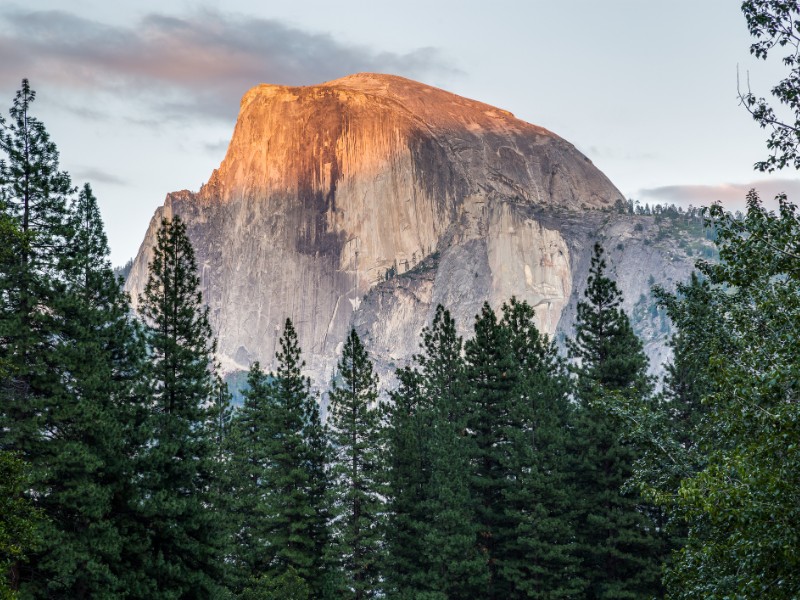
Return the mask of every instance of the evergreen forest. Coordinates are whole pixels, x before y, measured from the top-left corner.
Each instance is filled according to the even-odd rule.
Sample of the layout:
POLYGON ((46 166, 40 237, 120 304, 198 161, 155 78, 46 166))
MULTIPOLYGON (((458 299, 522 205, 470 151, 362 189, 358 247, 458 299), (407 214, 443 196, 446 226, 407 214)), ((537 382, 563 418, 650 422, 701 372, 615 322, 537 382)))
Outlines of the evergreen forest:
MULTIPOLYGON (((670 216, 674 211, 713 232, 716 255, 699 259, 693 277, 673 290, 653 289, 672 326, 672 358, 661 381, 654 380, 601 244, 592 247, 591 267, 572 335, 560 346, 537 329, 534 307, 513 297, 501 306, 484 305, 465 340, 445 305, 422 331, 417 355, 395 372, 396 385, 384 389, 355 329, 348 336, 326 395, 327 415, 304 370, 303 350, 291 319, 285 319, 272 372, 252 364, 237 407, 215 360, 216 345, 201 292, 194 252, 180 217, 161 222, 144 292, 133 306, 108 258, 108 244, 94 192, 60 169, 58 149, 35 114, 35 93, 25 79, 0 123, 0 599, 411 599, 434 600, 726 598, 800 598, 800 212, 784 195, 770 211, 752 190, 744 214, 732 215, 717 204, 697 211, 619 205, 618 211, 670 216)), ((794 110, 794 122, 782 123, 766 100, 746 93, 741 101, 770 136, 761 170, 800 166, 800 71, 796 4, 753 0, 743 4, 757 58, 787 47, 790 76, 775 89, 776 100, 794 110)))

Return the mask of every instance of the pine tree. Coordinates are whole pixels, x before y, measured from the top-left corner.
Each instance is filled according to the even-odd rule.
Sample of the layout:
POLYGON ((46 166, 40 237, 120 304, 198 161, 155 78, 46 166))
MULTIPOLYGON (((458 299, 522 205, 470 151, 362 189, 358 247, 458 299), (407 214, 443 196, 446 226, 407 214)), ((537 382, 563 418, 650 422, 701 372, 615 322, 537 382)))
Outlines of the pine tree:
POLYGON ((232 577, 234 591, 240 592, 253 580, 257 579, 270 568, 269 556, 264 550, 269 542, 269 522, 272 514, 266 497, 271 486, 266 474, 271 467, 269 451, 270 437, 276 428, 273 422, 276 411, 272 403, 273 397, 269 393, 269 377, 262 371, 259 362, 253 362, 248 373, 247 386, 243 392, 243 404, 233 415, 229 444, 230 452, 230 487, 233 536, 231 568, 234 573, 232 577))
MULTIPOLYGON (((123 554, 142 542, 130 504, 134 474, 132 456, 138 446, 136 425, 141 409, 141 399, 137 391, 144 353, 139 329, 130 317, 127 297, 121 290, 108 259, 109 250, 96 200, 86 184, 75 202, 69 216, 70 248, 60 256, 59 269, 65 280, 53 305, 53 315, 59 318, 61 335, 55 346, 60 365, 62 385, 50 389, 47 427, 53 436, 46 449, 48 467, 41 483, 49 492, 41 496, 40 503, 50 517, 44 552, 37 562, 36 569, 41 573, 48 573, 48 593, 60 593, 74 597, 112 597, 121 594, 133 573, 129 565, 123 565, 123 554)), ((40 577, 28 584, 32 588, 39 585, 40 577)))
POLYGON ((7 156, 0 160, 0 200, 6 213, 14 219, 24 237, 24 243, 17 248, 15 259, 4 265, 4 274, 8 284, 6 288, 11 307, 20 315, 19 329, 15 341, 25 349, 36 341, 25 338, 34 334, 39 323, 32 312, 37 304, 52 298, 51 282, 56 273, 55 267, 61 254, 67 247, 67 227, 68 201, 74 192, 69 175, 59 169, 59 154, 43 124, 29 113, 36 94, 30 87, 27 79, 23 79, 21 89, 17 92, 9 113, 10 122, 0 119, 0 151, 7 156))
POLYGON ((263 576, 251 581, 249 585, 237 596, 238 600, 307 600, 318 597, 313 595, 306 581, 290 568, 277 577, 263 576))
POLYGON ((705 466, 705 459, 699 447, 705 442, 713 446, 726 443, 724 439, 705 439, 709 434, 706 428, 710 405, 703 400, 717 391, 711 357, 725 354, 733 345, 729 332, 721 325, 720 316, 730 311, 729 296, 713 290, 708 281, 694 272, 687 283, 677 285, 676 293, 670 293, 657 286, 653 290, 660 306, 664 308, 673 325, 675 332, 670 341, 674 360, 666 366, 663 392, 650 402, 635 406, 627 420, 632 426, 632 434, 642 454, 636 468, 636 483, 661 504, 668 506, 673 533, 672 538, 681 537, 685 529, 682 517, 676 511, 676 495, 681 479, 696 473, 705 466))
POLYGON ((73 192, 69 176, 59 170, 58 152, 41 122, 29 114, 35 96, 26 79, 16 94, 8 121, 0 118, 0 151, 5 157, 0 160, 0 201, 4 222, 11 227, 3 241, 11 244, 10 252, 4 252, 0 284, 0 337, 3 361, 8 368, 3 387, 3 411, 2 447, 16 451, 30 464, 40 455, 39 444, 46 443, 41 434, 49 406, 47 390, 58 385, 58 359, 53 348, 53 341, 58 338, 58 323, 53 314, 52 304, 57 295, 59 255, 66 248, 67 230, 68 198, 73 192))
POLYGON ((429 439, 427 435, 431 426, 431 410, 427 404, 429 400, 421 390, 420 375, 416 370, 407 367, 397 370, 398 388, 391 393, 391 404, 387 411, 388 501, 386 585, 389 597, 412 598, 427 590, 430 583, 425 564, 424 539, 429 519, 426 503, 431 472, 429 439))
POLYGON ((514 483, 505 494, 506 511, 511 521, 500 569, 502 576, 513 584, 513 598, 575 598, 582 594, 585 582, 582 578, 575 540, 575 495, 569 480, 570 463, 568 454, 571 438, 572 407, 569 401, 570 388, 564 363, 559 357, 555 345, 539 332, 535 324, 535 312, 530 305, 513 298, 502 306, 502 326, 507 330, 518 379, 518 386, 513 395, 512 417, 509 433, 511 451, 506 474, 514 483))
POLYGON ((0 199, 6 218, 11 220, 21 233, 8 239, 14 244, 13 251, 2 266, 2 314, 0 319, 3 359, 9 362, 12 377, 5 384, 4 417, 12 424, 4 438, 3 446, 20 452, 24 460, 33 460, 33 446, 41 441, 42 418, 47 414, 48 404, 45 390, 57 384, 58 375, 52 342, 58 334, 58 325, 53 316, 52 303, 58 294, 56 288, 59 277, 57 266, 61 253, 67 248, 67 231, 68 199, 74 191, 68 174, 59 170, 58 153, 43 124, 29 113, 36 94, 24 79, 9 112, 9 120, 0 120, 0 150, 6 157, 0 160, 0 199))
MULTIPOLYGON (((318 395, 309 395, 304 406, 304 434, 305 454, 303 463, 307 476, 305 487, 306 504, 311 512, 306 515, 308 527, 307 533, 312 543, 307 547, 313 558, 311 565, 306 574, 306 582, 313 597, 322 598, 329 580, 329 565, 327 561, 330 532, 329 528, 330 512, 328 490, 330 485, 327 468, 332 456, 328 428, 322 423, 318 399, 318 395)), ((287 577, 291 574, 287 570, 287 577)))
POLYGON ((216 463, 221 465, 222 470, 229 460, 230 440, 233 418, 232 396, 227 384, 218 374, 215 379, 211 405, 208 414, 208 429, 211 433, 216 463))
POLYGON ((148 437, 141 456, 142 490, 141 504, 142 518, 150 535, 151 553, 147 565, 157 594, 163 597, 212 597, 218 588, 220 561, 219 537, 215 517, 207 508, 213 483, 213 436, 206 426, 215 388, 213 356, 215 345, 208 319, 208 307, 203 307, 193 250, 186 234, 186 227, 178 216, 171 221, 163 220, 158 233, 148 280, 139 302, 139 309, 148 325, 147 336, 150 355, 149 381, 151 410, 146 425, 148 437))
POLYGON ((593 394, 593 388, 599 386, 604 390, 634 395, 643 395, 649 390, 649 382, 646 374, 648 362, 640 341, 633 331, 627 316, 621 308, 622 296, 615 281, 606 276, 606 263, 603 257, 604 251, 599 244, 595 244, 584 301, 578 302, 575 339, 567 341, 570 357, 580 362, 576 370, 579 392, 584 397, 593 394))
POLYGON ((324 572, 320 550, 325 544, 324 480, 319 479, 323 472, 327 452, 321 435, 317 400, 310 390, 310 381, 300 373, 303 366, 296 333, 291 320, 287 319, 276 356, 278 368, 272 375, 267 391, 270 397, 269 406, 274 410, 269 421, 273 428, 267 437, 267 453, 269 458, 264 476, 269 487, 267 502, 269 514, 267 537, 270 569, 264 574, 273 579, 284 574, 290 569, 308 584, 315 593, 321 593, 324 572))
POLYGON ((320 420, 317 399, 310 389, 310 382, 301 372, 304 365, 293 323, 287 318, 276 356, 277 370, 267 376, 256 362, 251 368, 244 404, 234 417, 231 459, 235 474, 235 513, 239 516, 237 554, 241 565, 240 586, 254 580, 277 581, 291 573, 302 580, 315 596, 320 596, 325 578, 324 557, 327 544, 327 483, 325 469, 328 453, 326 434, 320 420))
POLYGON ((730 342, 726 331, 717 325, 719 313, 725 310, 724 297, 714 294, 708 281, 693 273, 688 283, 677 285, 676 294, 670 294, 659 288, 654 290, 660 305, 664 307, 676 331, 670 342, 674 360, 666 366, 665 386, 669 401, 671 419, 677 428, 683 432, 676 437, 687 450, 699 441, 696 434, 702 418, 707 411, 701 401, 715 391, 715 385, 711 374, 710 357, 724 353, 730 342))
POLYGON ((488 599, 513 597, 513 585, 501 572, 501 564, 508 549, 507 538, 515 523, 506 510, 506 495, 511 490, 512 480, 507 476, 511 458, 513 408, 515 403, 515 393, 519 384, 519 374, 514 363, 508 331, 500 325, 494 312, 488 304, 484 304, 480 315, 475 319, 475 336, 465 344, 466 378, 471 412, 468 421, 468 428, 473 438, 472 472, 470 482, 473 497, 476 501, 476 519, 479 530, 478 546, 488 564, 489 578, 483 597, 488 599))
POLYGON ((661 594, 660 571, 665 552, 664 540, 658 530, 654 512, 634 490, 621 491, 632 475, 637 455, 634 447, 623 439, 622 422, 614 415, 614 403, 639 400, 649 393, 650 384, 646 374, 647 359, 626 315, 621 308, 622 296, 614 281, 608 277, 602 248, 596 243, 584 300, 579 302, 575 339, 567 341, 571 358, 576 359, 578 414, 576 425, 576 485, 584 503, 579 509, 578 526, 584 576, 588 579, 587 598, 608 599, 639 598, 661 594))
POLYGON ((466 415, 462 345, 450 313, 439 304, 430 328, 423 329, 420 355, 414 356, 414 367, 401 369, 397 374, 400 385, 392 395, 388 453, 390 462, 389 478, 390 520, 387 530, 388 561, 387 578, 390 597, 473 598, 484 589, 488 572, 485 561, 477 548, 477 528, 467 482, 469 475, 470 440, 466 435, 466 415))
POLYGON ((375 597, 380 589, 380 570, 383 549, 385 469, 384 463, 382 409, 378 400, 377 379, 368 355, 354 329, 347 337, 338 367, 341 382, 335 381, 329 394, 330 400, 329 422, 333 455, 330 477, 331 495, 331 560, 337 568, 340 587, 335 593, 335 597, 361 599, 375 597))
POLYGON ((449 312, 438 305, 431 328, 423 332, 423 353, 418 357, 423 391, 431 398, 432 421, 430 447, 431 475, 428 483, 427 508, 430 525, 424 539, 424 556, 429 557, 428 571, 432 589, 451 599, 474 598, 487 585, 489 574, 485 558, 476 545, 479 529, 476 517, 476 505, 470 493, 470 460, 473 454, 472 439, 468 436, 467 428, 470 412, 465 384, 466 367, 462 352, 462 339, 457 335, 455 323, 449 312))
MULTIPOLYGON (((227 384, 219 374, 215 379, 212 400, 207 415, 208 421, 206 425, 212 443, 212 484, 210 489, 208 510, 214 513, 219 541, 220 560, 230 566, 234 555, 233 545, 236 528, 236 518, 234 517, 233 478, 235 474, 232 469, 233 459, 232 452, 233 426, 234 412, 232 404, 232 396, 227 384)), ((236 583, 236 571, 230 568, 225 568, 222 573, 224 579, 220 582, 227 589, 232 589, 236 583)))
POLYGON ((108 262, 108 247, 95 198, 87 185, 75 200, 68 203, 72 190, 68 175, 58 170, 58 154, 43 125, 29 114, 34 95, 25 80, 11 111, 11 123, 0 136, 0 146, 9 159, 0 165, 0 189, 5 221, 20 231, 6 239, 11 249, 2 256, 0 331, 3 362, 8 368, 4 383, 2 446, 18 450, 29 465, 34 500, 47 517, 40 548, 18 572, 20 584, 26 595, 106 598, 118 596, 130 571, 122 562, 122 549, 135 546, 129 502, 133 472, 131 461, 134 428, 130 426, 137 404, 134 387, 142 355, 136 329, 128 315, 128 305, 108 262))
POLYGON ((467 427, 473 438, 470 485, 473 497, 477 499, 478 543, 488 567, 490 577, 480 596, 488 598, 568 598, 580 596, 584 585, 580 572, 575 544, 573 496, 568 483, 568 423, 571 415, 565 371, 553 345, 536 330, 534 310, 526 303, 513 299, 502 307, 503 317, 501 322, 486 304, 475 322, 475 337, 466 344, 466 376, 471 412, 467 427))

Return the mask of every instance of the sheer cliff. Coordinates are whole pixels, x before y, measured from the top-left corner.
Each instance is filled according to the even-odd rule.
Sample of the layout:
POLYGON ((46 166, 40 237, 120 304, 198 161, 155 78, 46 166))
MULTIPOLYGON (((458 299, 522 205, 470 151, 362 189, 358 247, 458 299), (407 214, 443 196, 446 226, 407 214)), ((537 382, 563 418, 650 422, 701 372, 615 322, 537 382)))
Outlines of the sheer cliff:
MULTIPOLYGON (((657 281, 682 280, 692 266, 685 256, 672 255, 649 243, 647 227, 635 228, 635 218, 616 215, 610 210, 622 194, 574 145, 543 128, 518 120, 509 112, 406 79, 389 75, 361 74, 306 88, 260 84, 245 94, 225 160, 198 192, 174 192, 155 213, 125 285, 135 300, 143 288, 160 218, 178 214, 185 220, 198 257, 203 291, 219 341, 219 353, 225 369, 246 369, 253 359, 270 366, 284 318, 293 318, 313 381, 326 384, 348 329, 356 325, 382 370, 401 363, 417 349, 419 331, 429 320, 438 302, 451 309, 465 335, 484 300, 495 306, 514 295, 535 305, 540 328, 547 333, 569 332, 575 302, 588 270, 588 255, 595 240, 604 239, 629 304, 647 290, 650 272, 657 281)), ((663 340, 657 338, 649 349, 654 359, 663 353, 663 340)))

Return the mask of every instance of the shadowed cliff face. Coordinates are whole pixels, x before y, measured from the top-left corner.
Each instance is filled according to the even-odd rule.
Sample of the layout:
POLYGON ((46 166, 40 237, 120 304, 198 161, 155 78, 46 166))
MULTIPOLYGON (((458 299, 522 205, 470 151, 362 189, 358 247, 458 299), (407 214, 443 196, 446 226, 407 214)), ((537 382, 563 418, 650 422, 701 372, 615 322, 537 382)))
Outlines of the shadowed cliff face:
POLYGON ((246 93, 226 158, 198 193, 172 192, 154 216, 126 285, 134 300, 143 289, 157 226, 162 216, 181 215, 197 253, 204 295, 219 339, 219 351, 225 368, 246 368, 253 359, 271 366, 283 321, 289 316, 295 323, 312 378, 317 384, 326 384, 348 329, 355 324, 367 338, 368 347, 384 365, 401 362, 417 350, 419 331, 440 301, 453 311, 465 334, 484 300, 496 306, 514 294, 536 306, 540 329, 553 335, 575 288, 576 249, 583 252, 589 232, 566 232, 557 219, 543 222, 539 212, 580 214, 610 207, 622 195, 592 163, 567 142, 547 130, 516 119, 505 111, 395 76, 361 74, 315 86, 299 87, 260 85, 246 93), (399 274, 387 282, 387 273, 399 274))

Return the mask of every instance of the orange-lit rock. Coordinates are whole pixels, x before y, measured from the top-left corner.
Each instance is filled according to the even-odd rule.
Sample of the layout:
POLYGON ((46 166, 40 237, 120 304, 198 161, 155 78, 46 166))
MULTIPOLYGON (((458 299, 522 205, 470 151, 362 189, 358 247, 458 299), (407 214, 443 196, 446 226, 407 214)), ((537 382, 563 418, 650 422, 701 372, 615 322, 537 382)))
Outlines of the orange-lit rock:
POLYGON ((452 309, 464 334, 485 299, 495 306, 513 294, 535 305, 541 329, 553 335, 585 272, 589 237, 608 225, 611 216, 597 211, 610 208, 622 195, 600 171, 571 144, 543 128, 519 120, 506 111, 393 75, 358 74, 316 86, 300 87, 260 85, 246 92, 226 158, 199 192, 172 192, 154 216, 126 285, 134 300, 144 287, 156 227, 162 217, 178 213, 185 220, 197 254, 203 289, 219 339, 219 354, 226 368, 245 368, 256 358, 269 367, 284 318, 293 318, 313 380, 325 385, 337 358, 336 354, 350 326, 357 325, 382 367, 401 362, 417 350, 419 331, 440 301, 452 309), (554 215, 573 215, 576 223, 554 215), (386 282, 389 270, 399 275, 386 282))

